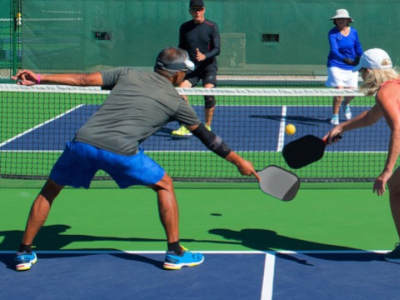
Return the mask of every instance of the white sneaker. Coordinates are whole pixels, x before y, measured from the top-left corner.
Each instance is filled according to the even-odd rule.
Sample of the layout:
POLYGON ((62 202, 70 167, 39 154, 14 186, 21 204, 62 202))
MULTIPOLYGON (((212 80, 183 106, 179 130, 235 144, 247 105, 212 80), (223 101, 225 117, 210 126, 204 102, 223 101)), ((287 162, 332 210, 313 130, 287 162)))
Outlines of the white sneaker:
POLYGON ((332 118, 330 122, 331 124, 335 125, 339 125, 339 116, 335 114, 332 116, 332 118))
POLYGON ((350 107, 351 106, 342 104, 342 107, 345 113, 345 116, 346 120, 350 120, 352 118, 352 114, 350 108, 350 107))

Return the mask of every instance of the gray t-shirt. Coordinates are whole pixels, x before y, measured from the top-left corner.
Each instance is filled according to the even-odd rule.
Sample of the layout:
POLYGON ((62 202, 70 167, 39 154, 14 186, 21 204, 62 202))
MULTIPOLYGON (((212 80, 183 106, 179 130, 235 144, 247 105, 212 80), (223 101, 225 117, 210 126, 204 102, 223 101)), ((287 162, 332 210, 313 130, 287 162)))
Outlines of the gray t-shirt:
POLYGON ((110 94, 99 109, 77 133, 74 140, 82 142, 122 155, 133 155, 138 145, 160 129, 168 122, 175 121, 185 125, 195 125, 200 124, 200 120, 189 103, 182 98, 167 78, 155 72, 142 72, 129 68, 119 68, 100 72, 103 79, 103 89, 111 89, 110 94))

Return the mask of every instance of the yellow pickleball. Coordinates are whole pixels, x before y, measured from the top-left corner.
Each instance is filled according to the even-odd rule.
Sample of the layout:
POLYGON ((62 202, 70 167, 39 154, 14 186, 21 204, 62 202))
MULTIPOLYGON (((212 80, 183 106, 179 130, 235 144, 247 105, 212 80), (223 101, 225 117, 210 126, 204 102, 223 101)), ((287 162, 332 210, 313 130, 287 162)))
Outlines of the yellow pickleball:
POLYGON ((296 131, 296 127, 292 124, 288 124, 285 129, 286 134, 291 135, 293 135, 296 131))

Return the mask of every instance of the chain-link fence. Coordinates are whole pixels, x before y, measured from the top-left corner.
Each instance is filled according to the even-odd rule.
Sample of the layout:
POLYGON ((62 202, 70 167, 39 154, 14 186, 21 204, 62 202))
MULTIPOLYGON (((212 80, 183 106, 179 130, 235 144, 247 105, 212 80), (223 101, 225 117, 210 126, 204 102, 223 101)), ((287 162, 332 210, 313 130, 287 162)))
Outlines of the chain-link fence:
POLYGON ((21 66, 21 32, 22 34, 21 27, 22 23, 21 14, 21 0, 7 0, 0 2, 0 82, 9 82, 11 76, 21 66))

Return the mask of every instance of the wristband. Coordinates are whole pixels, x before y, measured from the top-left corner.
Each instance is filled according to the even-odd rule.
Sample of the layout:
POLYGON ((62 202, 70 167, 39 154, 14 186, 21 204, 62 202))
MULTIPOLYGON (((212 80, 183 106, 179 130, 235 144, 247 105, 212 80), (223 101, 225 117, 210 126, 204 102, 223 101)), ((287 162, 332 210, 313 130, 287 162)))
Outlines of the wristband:
POLYGON ((38 74, 37 79, 37 84, 40 84, 41 80, 41 78, 40 74, 38 74))

